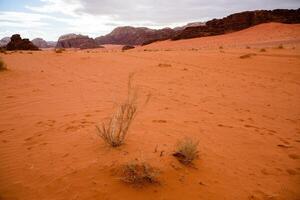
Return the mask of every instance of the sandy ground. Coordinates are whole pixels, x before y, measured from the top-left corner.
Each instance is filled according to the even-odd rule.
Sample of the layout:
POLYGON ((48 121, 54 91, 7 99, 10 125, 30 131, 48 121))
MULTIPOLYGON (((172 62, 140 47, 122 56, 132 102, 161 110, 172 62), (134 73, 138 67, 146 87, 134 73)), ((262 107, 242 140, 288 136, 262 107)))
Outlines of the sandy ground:
POLYGON ((300 199, 300 48, 298 43, 300 35, 300 25, 266 24, 237 33, 220 36, 173 42, 166 41, 124 52, 119 51, 115 48, 84 51, 71 50, 59 54, 52 51, 28 52, 16 52, 0 55, 7 64, 9 70, 0 73, 0 199, 45 200, 132 199, 175 200, 179 199, 226 200, 293 200, 300 199), (147 94, 151 92, 151 99, 147 106, 141 108, 130 130, 125 145, 115 149, 108 147, 96 134, 95 125, 105 121, 114 110, 116 105, 126 97, 128 74, 135 72, 134 82, 139 88, 141 102, 147 94), (159 180, 161 184, 138 188, 122 183, 112 169, 136 158, 149 163, 160 170, 159 180), (199 140, 199 149, 200 157, 195 162, 195 167, 185 167, 171 156, 177 141, 187 136, 199 140), (276 32, 268 42, 267 52, 259 52, 262 45, 261 37, 271 37, 272 32, 276 32), (229 45, 233 36, 239 37, 240 45, 234 47, 229 45), (253 57, 241 59, 240 55, 254 53, 253 57), (213 41, 217 37, 218 42, 207 48, 208 41, 213 41), (278 41, 284 45, 284 49, 277 49, 278 41), (246 49, 247 42, 254 46, 260 46, 246 49), (218 49, 219 41, 224 45, 223 49, 218 49), (254 36, 262 35, 255 43, 254 36), (170 50, 178 47, 182 49, 170 50))

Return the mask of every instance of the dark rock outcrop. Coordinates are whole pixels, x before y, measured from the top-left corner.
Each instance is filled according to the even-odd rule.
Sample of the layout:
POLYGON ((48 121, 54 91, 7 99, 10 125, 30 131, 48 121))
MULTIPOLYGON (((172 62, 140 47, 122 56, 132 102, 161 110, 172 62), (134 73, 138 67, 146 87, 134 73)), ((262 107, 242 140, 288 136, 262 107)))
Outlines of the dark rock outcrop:
POLYGON ((98 46, 94 39, 87 36, 74 34, 68 34, 66 35, 60 36, 56 45, 56 48, 78 48, 82 49, 97 48, 98 46))
POLYGON ((199 37, 217 35, 223 34, 227 33, 241 30, 253 26, 264 23, 272 22, 287 23, 289 24, 300 23, 300 9, 295 10, 281 9, 270 11, 266 10, 250 11, 243 12, 230 15, 222 19, 214 19, 207 22, 205 26, 188 27, 183 30, 178 32, 172 39, 175 40, 192 38, 199 37))
POLYGON ((5 47, 10 41, 10 37, 5 37, 1 39, 0 42, 0 47, 5 47))
POLYGON ((30 43, 29 39, 22 39, 20 35, 19 34, 15 34, 10 38, 10 42, 6 45, 6 49, 9 50, 39 50, 37 46, 35 46, 31 41, 30 43))
POLYGON ((173 30, 177 31, 181 31, 188 27, 194 27, 201 26, 205 26, 205 23, 203 22, 191 22, 193 23, 189 23, 183 26, 175 27, 173 30))
POLYGON ((40 48, 49 48, 48 43, 44 40, 41 38, 36 38, 31 41, 35 46, 36 46, 40 48))
POLYGON ((123 27, 119 27, 115 28, 112 32, 104 36, 102 36, 95 38, 96 42, 100 45, 107 44, 130 45, 140 45, 154 41, 168 39, 174 36, 175 32, 173 29, 167 28, 156 30, 143 27, 136 27, 125 26, 123 27))

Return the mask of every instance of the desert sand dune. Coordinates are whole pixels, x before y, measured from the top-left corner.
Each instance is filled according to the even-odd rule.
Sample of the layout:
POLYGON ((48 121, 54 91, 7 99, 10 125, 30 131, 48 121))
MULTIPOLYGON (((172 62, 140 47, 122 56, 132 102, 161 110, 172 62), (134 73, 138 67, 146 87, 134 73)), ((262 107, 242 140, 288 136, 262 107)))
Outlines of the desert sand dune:
POLYGON ((144 48, 157 49, 171 49, 194 48, 213 48, 223 46, 223 47, 238 48, 244 48, 245 46, 260 47, 267 47, 277 46, 283 43, 290 46, 299 46, 300 42, 300 24, 293 24, 269 23, 265 23, 267 24, 262 24, 246 29, 237 32, 229 33, 224 35, 205 37, 189 39, 185 40, 173 41, 172 42, 168 41, 157 42, 144 47, 144 48))
POLYGON ((262 25, 227 35, 171 42, 165 41, 123 52, 112 47, 113 50, 69 50, 59 54, 53 51, 23 52, 14 52, 1 55, 9 70, 0 73, 0 199, 44 200, 87 199, 166 199, 197 199, 208 200, 223 199, 296 200, 300 198, 300 161, 300 52, 299 48, 300 32, 300 25, 272 24, 262 25), (128 134, 126 144, 116 149, 107 146, 96 134, 95 126, 105 120, 114 111, 116 104, 126 97, 128 74, 135 73, 134 82, 139 88, 141 97, 151 92, 151 98, 147 106, 139 112, 128 134), (146 161, 160 170, 160 184, 141 188, 136 188, 121 182, 112 169, 135 158, 146 161), (195 160, 194 167, 182 166, 172 155, 176 142, 186 136, 199 140, 199 158, 195 160), (283 49, 273 48, 283 43, 283 49), (143 49, 158 49, 155 51, 144 51, 143 49), (252 55, 241 60, 244 54, 252 55), (260 52, 260 48, 266 48, 266 52, 260 52), (245 49, 246 45, 251 45, 251 49, 245 49), (218 49, 221 44, 225 49, 218 49), (164 51, 170 47, 172 51, 164 51), (196 50, 190 48, 202 48, 196 50))

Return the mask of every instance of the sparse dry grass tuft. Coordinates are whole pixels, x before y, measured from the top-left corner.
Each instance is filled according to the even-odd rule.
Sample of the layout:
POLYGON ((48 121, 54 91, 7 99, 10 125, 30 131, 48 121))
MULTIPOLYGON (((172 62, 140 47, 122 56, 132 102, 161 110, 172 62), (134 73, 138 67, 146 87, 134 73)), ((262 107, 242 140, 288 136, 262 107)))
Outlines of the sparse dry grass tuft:
POLYGON ((96 126, 98 135, 108 144, 113 147, 117 147, 123 144, 124 142, 129 129, 135 117, 137 110, 137 90, 133 88, 132 87, 131 83, 132 79, 132 75, 130 75, 128 83, 128 96, 126 101, 120 105, 116 111, 109 120, 108 124, 103 123, 101 127, 96 126))
POLYGON ((143 186, 147 184, 152 184, 159 183, 158 178, 157 180, 158 173, 159 175, 158 170, 155 169, 147 163, 143 162, 143 163, 130 162, 122 166, 120 172, 121 180, 126 183, 134 185, 139 187, 143 186))
POLYGON ((178 142, 175 152, 174 151, 173 156, 177 158, 177 160, 183 164, 188 165, 192 163, 197 157, 198 159, 198 151, 197 149, 198 145, 198 141, 195 141, 190 138, 186 138, 182 141, 178 142))
POLYGON ((0 57, 0 71, 7 70, 6 65, 2 59, 0 57))
POLYGON ((137 109, 135 105, 131 102, 124 102, 113 115, 110 119, 108 125, 103 123, 101 128, 97 126, 98 133, 101 138, 107 143, 113 147, 115 147, 119 146, 123 144, 127 133, 130 126, 135 116, 136 111, 137 109))
POLYGON ((249 58, 256 55, 257 54, 251 53, 247 54, 246 54, 239 57, 239 58, 244 59, 249 58))

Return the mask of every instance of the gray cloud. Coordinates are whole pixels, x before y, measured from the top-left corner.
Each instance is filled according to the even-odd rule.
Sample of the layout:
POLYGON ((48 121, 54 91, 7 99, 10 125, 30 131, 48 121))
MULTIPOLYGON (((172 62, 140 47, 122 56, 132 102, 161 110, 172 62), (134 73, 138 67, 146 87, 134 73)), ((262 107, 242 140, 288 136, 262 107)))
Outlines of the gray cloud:
POLYGON ((118 26, 130 25, 131 26, 144 26, 154 28, 173 27, 183 25, 189 22, 206 21, 215 18, 220 18, 233 13, 248 10, 286 8, 295 9, 300 7, 300 0, 40 0, 39 4, 29 1, 23 1, 24 11, 11 11, 0 9, 0 38, 17 32, 28 38, 41 37, 50 40, 56 40, 59 35, 74 32, 95 37, 106 34, 118 26))
POLYGON ((265 9, 286 8, 296 9, 296 8, 300 7, 300 0, 210 0, 212 1, 204 0, 128 0, 124 1, 118 0, 79 0, 84 7, 76 12, 97 15, 113 16, 116 21, 135 22, 139 22, 137 21, 152 23, 158 25, 167 25, 173 23, 179 23, 195 21, 203 21, 209 19, 223 17, 232 13, 247 10, 265 9))

